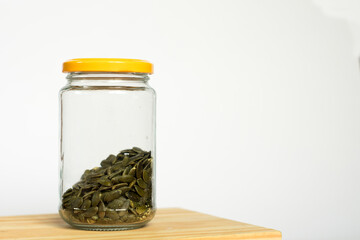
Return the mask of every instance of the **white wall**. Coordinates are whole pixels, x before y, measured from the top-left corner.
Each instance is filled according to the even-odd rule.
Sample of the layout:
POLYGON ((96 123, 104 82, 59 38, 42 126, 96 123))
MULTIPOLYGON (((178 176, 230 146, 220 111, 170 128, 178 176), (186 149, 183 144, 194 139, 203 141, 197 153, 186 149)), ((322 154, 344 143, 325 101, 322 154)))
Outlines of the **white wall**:
POLYGON ((358 1, 288 1, 284 0, 262 1, 183 1, 95 1, 85 0, 40 1, 0 0, 0 162, 0 215, 14 215, 57 212, 58 199, 58 90, 66 83, 61 68, 62 61, 77 57, 122 57, 147 59, 155 63, 155 74, 150 83, 158 92, 158 172, 157 198, 159 207, 177 206, 236 220, 281 230, 285 239, 360 239, 360 109, 359 42, 360 5, 358 1))

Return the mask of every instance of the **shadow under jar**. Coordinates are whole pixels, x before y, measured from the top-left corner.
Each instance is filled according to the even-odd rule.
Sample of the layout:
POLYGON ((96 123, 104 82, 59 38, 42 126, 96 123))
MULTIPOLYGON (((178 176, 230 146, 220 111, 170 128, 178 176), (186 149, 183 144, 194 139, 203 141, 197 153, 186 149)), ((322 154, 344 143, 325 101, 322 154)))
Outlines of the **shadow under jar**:
POLYGON ((60 113, 61 117, 60 150, 60 201, 59 212, 62 218, 69 224, 77 228, 89 230, 124 230, 142 227, 154 217, 155 213, 155 107, 156 96, 155 92, 148 84, 149 76, 152 72, 152 64, 143 60, 129 59, 93 59, 75 59, 64 62, 63 71, 67 73, 68 84, 60 90, 60 113))

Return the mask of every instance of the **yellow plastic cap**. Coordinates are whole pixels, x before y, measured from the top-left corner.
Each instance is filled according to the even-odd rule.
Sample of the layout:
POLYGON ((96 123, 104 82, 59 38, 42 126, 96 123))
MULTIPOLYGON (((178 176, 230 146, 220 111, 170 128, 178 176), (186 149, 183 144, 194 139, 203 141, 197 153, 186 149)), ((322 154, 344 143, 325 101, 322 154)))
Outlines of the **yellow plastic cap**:
POLYGON ((153 72, 153 65, 149 62, 144 60, 134 59, 112 58, 80 58, 76 59, 72 59, 67 61, 63 63, 63 72, 123 72, 147 73, 152 74, 153 72))

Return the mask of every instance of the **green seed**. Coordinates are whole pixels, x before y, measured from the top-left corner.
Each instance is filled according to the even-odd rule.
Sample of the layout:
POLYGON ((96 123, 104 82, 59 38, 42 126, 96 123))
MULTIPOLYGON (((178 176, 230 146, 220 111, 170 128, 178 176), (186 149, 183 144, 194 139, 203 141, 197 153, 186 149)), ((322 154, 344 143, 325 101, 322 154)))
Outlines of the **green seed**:
POLYGON ((62 202, 65 203, 71 202, 70 203, 74 200, 75 200, 76 196, 66 196, 68 197, 64 198, 62 202))
POLYGON ((134 177, 129 175, 124 175, 126 176, 117 176, 112 179, 114 183, 122 183, 120 182, 129 183, 131 182, 136 179, 134 177))
POLYGON ((118 190, 121 190, 122 194, 123 194, 131 190, 131 188, 129 187, 123 187, 118 190))
POLYGON ((62 197, 64 198, 71 195, 72 193, 72 189, 71 188, 69 189, 64 193, 62 197))
POLYGON ((137 178, 141 178, 142 176, 143 171, 143 167, 142 162, 139 162, 137 165, 136 172, 136 176, 137 178))
POLYGON ((114 209, 118 209, 122 208, 123 205, 126 199, 124 198, 118 198, 120 199, 116 199, 111 202, 106 206, 109 208, 114 209))
POLYGON ((136 167, 135 167, 131 168, 131 169, 128 174, 128 175, 133 176, 135 176, 136 172, 136 167))
POLYGON ((144 189, 147 188, 147 185, 142 178, 138 178, 137 180, 137 184, 142 188, 144 189))
POLYGON ((138 213, 134 210, 136 209, 130 208, 128 209, 136 216, 138 216, 138 213))
POLYGON ((145 194, 144 190, 140 187, 137 185, 134 186, 136 191, 140 196, 144 196, 145 194))
POLYGON ((118 213, 119 217, 122 217, 126 215, 127 213, 128 212, 121 209, 122 210, 118 213))
POLYGON ((125 214, 121 217, 121 221, 124 222, 126 222, 128 217, 128 215, 126 211, 125 214))
POLYGON ((141 160, 142 158, 143 160, 144 154, 142 153, 140 153, 134 156, 130 157, 130 162, 133 164, 141 160))
POLYGON ((144 152, 141 148, 135 147, 133 147, 132 150, 138 153, 143 153, 144 152))
POLYGON ((110 180, 109 180, 107 176, 103 176, 105 177, 101 177, 98 181, 98 183, 99 183, 104 186, 108 186, 106 187, 112 186, 112 184, 110 180))
POLYGON ((150 175, 149 174, 147 170, 144 170, 143 172, 143 176, 142 176, 145 183, 149 184, 151 181, 150 175))
POLYGON ((104 167, 108 167, 112 165, 116 162, 117 159, 116 156, 112 155, 109 155, 106 159, 101 162, 101 166, 104 167))
POLYGON ((127 201, 126 199, 121 207, 122 210, 127 211, 130 205, 130 201, 128 198, 127 201))
POLYGON ((83 213, 83 216, 86 217, 91 217, 97 214, 98 210, 98 207, 92 207, 90 208, 83 213))
POLYGON ((124 150, 123 150, 119 153, 122 154, 129 153, 133 151, 132 149, 126 149, 124 150))
POLYGON ((91 205, 91 200, 86 200, 84 201, 83 202, 83 203, 81 207, 81 209, 85 210, 89 208, 91 205))
POLYGON ((105 202, 109 202, 115 199, 120 197, 122 192, 121 190, 114 190, 110 192, 106 192, 104 195, 104 200, 105 202))
POLYGON ((117 163, 111 167, 111 171, 114 171, 112 172, 117 171, 123 168, 123 164, 124 163, 120 162, 118 163, 117 163))
POLYGON ((136 208, 135 211, 140 215, 146 212, 147 208, 144 206, 140 206, 136 208))
POLYGON ((71 203, 71 208, 80 208, 83 202, 83 199, 80 197, 76 197, 71 203))
POLYGON ((119 216, 116 211, 108 209, 107 211, 106 209, 105 216, 113 220, 118 220, 119 218, 119 216))
POLYGON ((87 218, 86 221, 88 224, 94 224, 96 221, 90 218, 87 218))
POLYGON ((101 193, 99 192, 95 192, 92 197, 92 201, 90 202, 92 202, 92 206, 94 207, 98 205, 101 199, 101 193))
POLYGON ((120 183, 118 184, 117 184, 113 186, 112 185, 112 190, 114 190, 118 188, 120 188, 121 191, 123 186, 124 187, 128 185, 127 183, 120 183))
POLYGON ((129 199, 135 202, 139 202, 141 198, 140 197, 139 195, 133 192, 127 192, 126 195, 129 199))
POLYGON ((101 186, 98 190, 103 192, 104 191, 108 190, 112 188, 111 186, 107 187, 105 186, 101 186))
POLYGON ((123 160, 121 161, 122 165, 123 166, 127 166, 130 161, 129 156, 124 156, 123 160))
POLYGON ((127 166, 124 171, 122 175, 123 176, 129 175, 129 173, 132 168, 131 164, 130 166, 127 166))
POLYGON ((98 215, 100 219, 104 218, 105 214, 106 208, 103 202, 100 202, 99 205, 98 211, 98 215))
POLYGON ((130 189, 131 188, 136 184, 136 179, 134 179, 129 185, 130 189))

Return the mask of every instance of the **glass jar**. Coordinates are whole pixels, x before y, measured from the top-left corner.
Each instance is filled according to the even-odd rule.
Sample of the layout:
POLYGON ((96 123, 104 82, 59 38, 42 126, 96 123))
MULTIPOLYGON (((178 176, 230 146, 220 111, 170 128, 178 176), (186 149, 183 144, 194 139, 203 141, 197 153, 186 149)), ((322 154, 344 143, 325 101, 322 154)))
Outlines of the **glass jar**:
POLYGON ((145 61, 133 59, 73 59, 64 63, 62 71, 68 73, 67 77, 68 83, 60 92, 60 112, 61 116, 60 151, 60 201, 59 212, 62 218, 69 224, 77 228, 91 230, 122 230, 138 228, 143 226, 153 218, 155 213, 155 103, 156 97, 155 92, 148 84, 149 76, 152 72, 152 64, 145 61))

